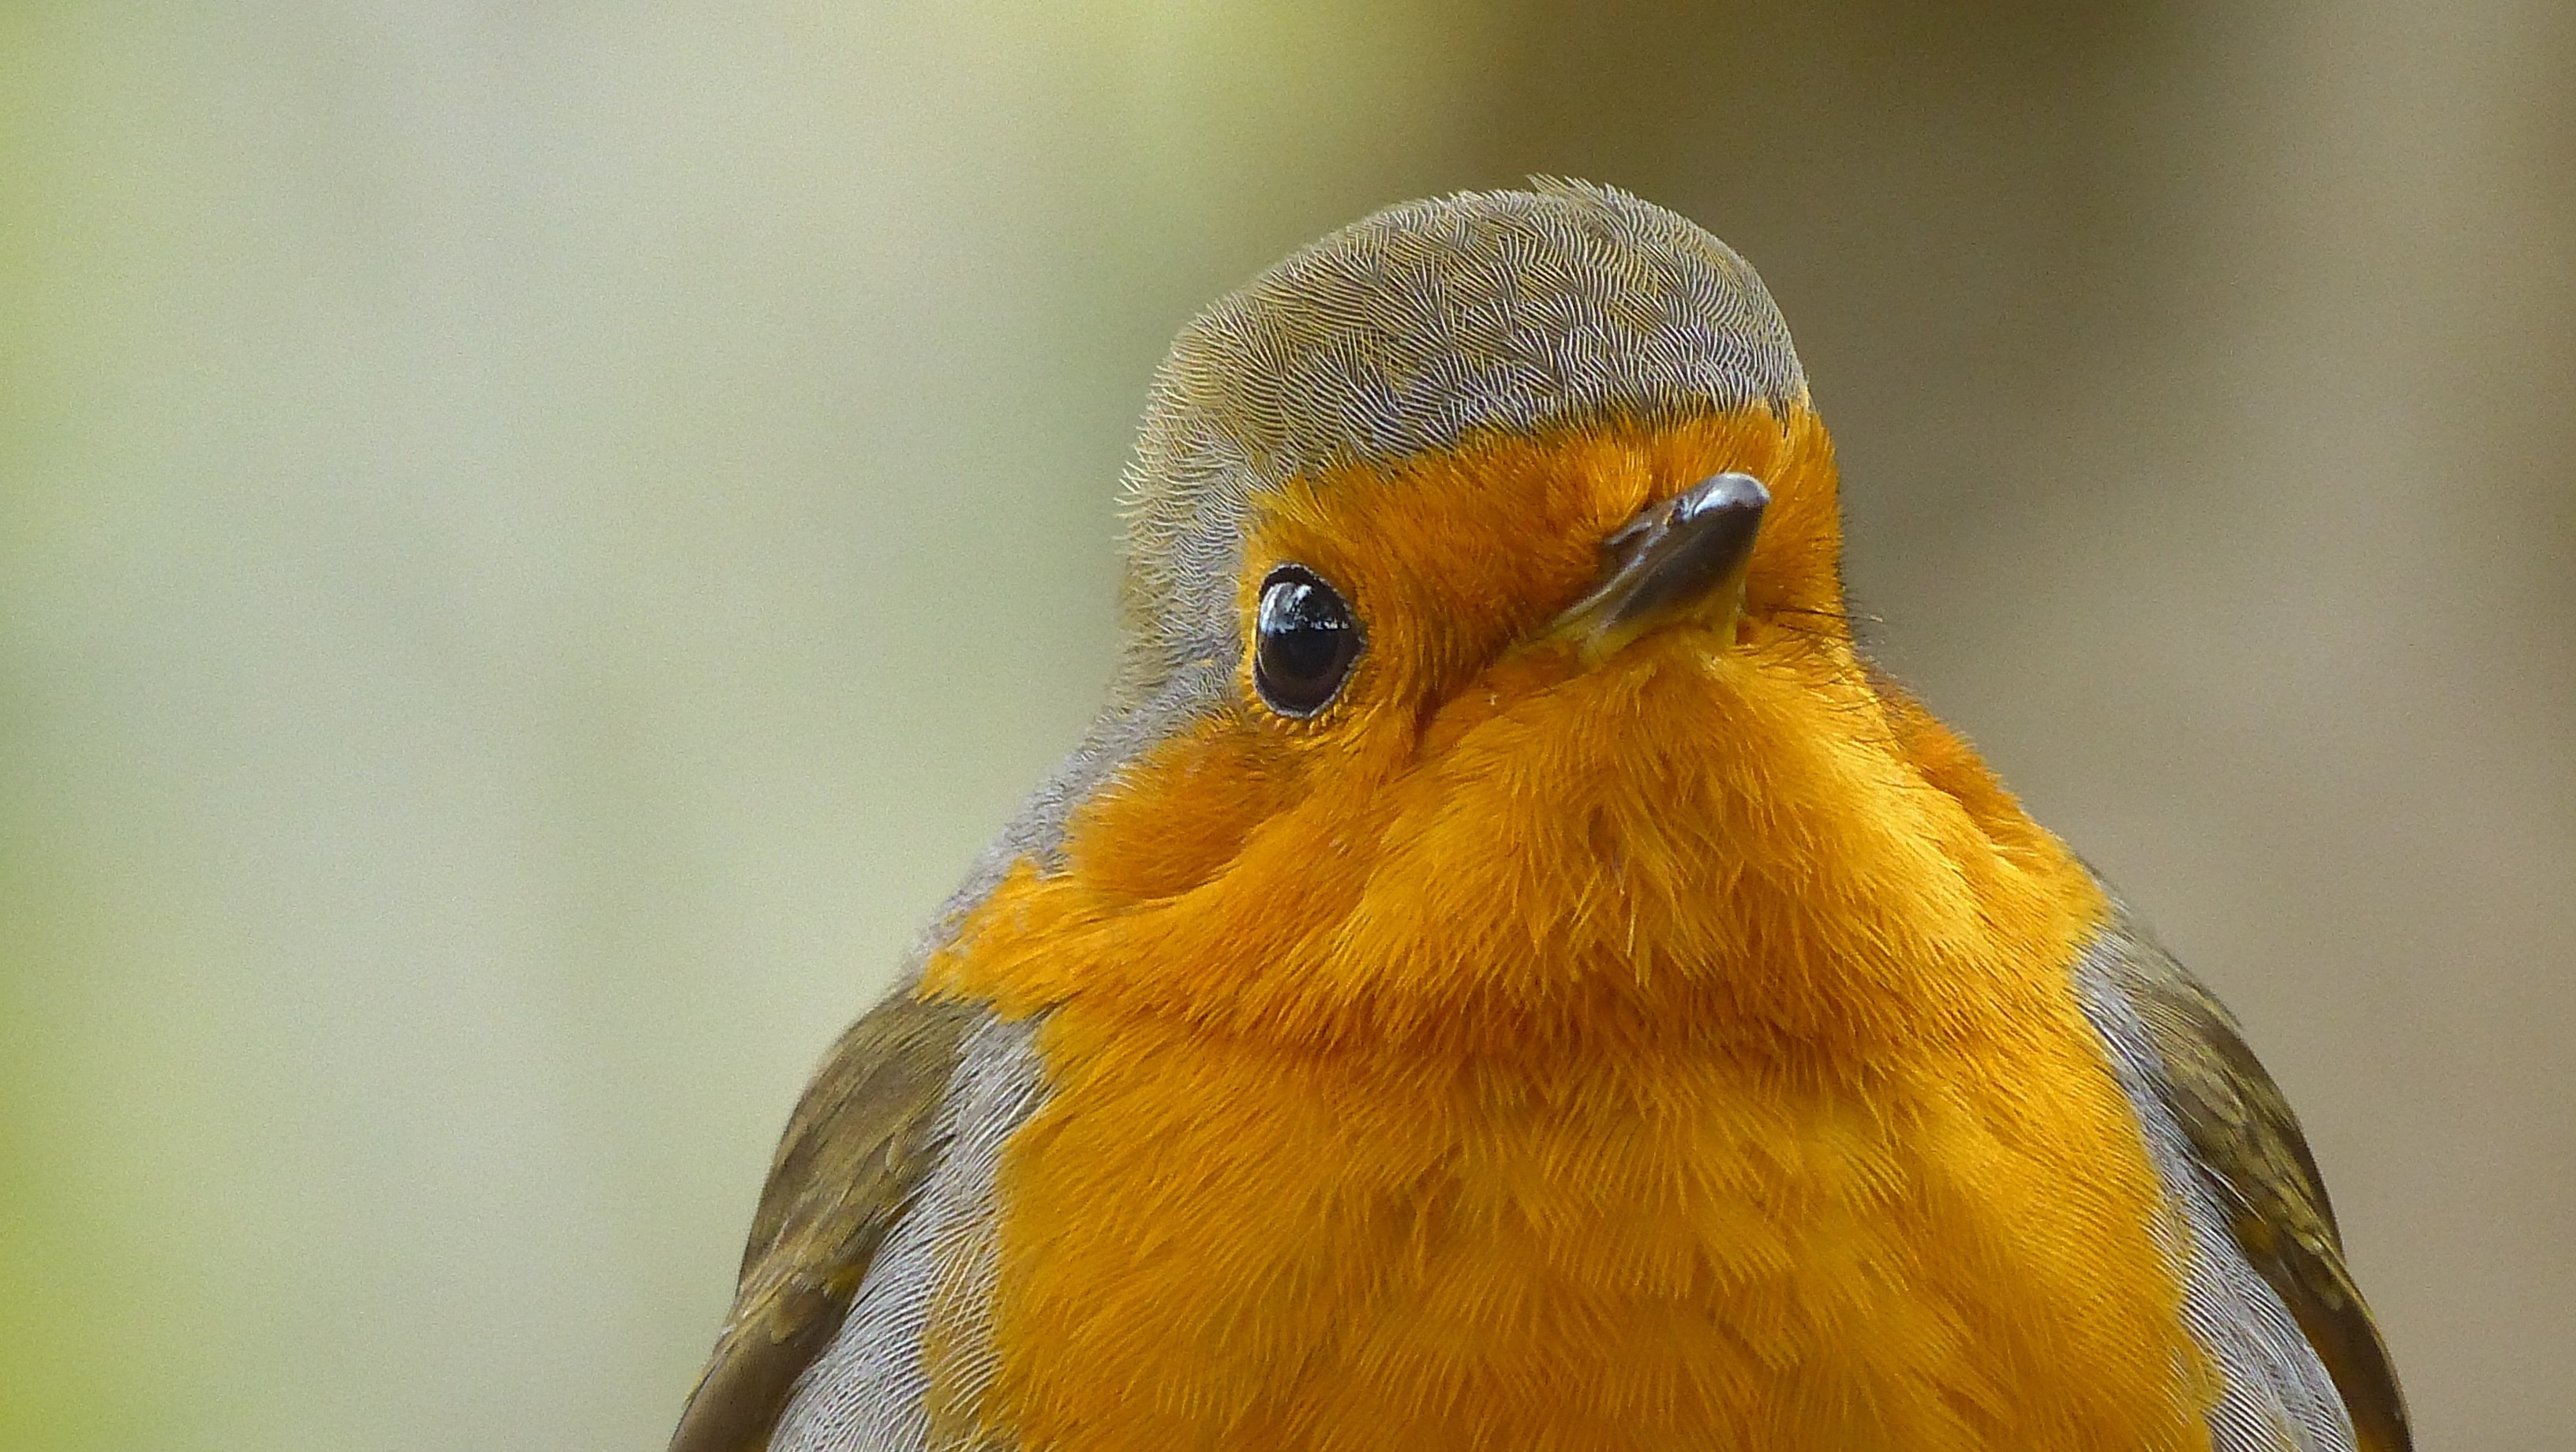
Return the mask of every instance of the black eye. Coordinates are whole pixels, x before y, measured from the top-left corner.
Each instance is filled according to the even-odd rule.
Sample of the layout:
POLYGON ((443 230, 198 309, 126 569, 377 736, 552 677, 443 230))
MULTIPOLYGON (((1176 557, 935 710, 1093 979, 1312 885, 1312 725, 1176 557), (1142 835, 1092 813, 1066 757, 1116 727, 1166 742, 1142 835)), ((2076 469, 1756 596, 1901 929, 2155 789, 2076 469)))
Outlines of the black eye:
POLYGON ((1265 702, 1290 717, 1310 717, 1332 702, 1363 644, 1357 622, 1337 591, 1300 565, 1281 565, 1265 579, 1258 609, 1254 665, 1254 681, 1265 702))

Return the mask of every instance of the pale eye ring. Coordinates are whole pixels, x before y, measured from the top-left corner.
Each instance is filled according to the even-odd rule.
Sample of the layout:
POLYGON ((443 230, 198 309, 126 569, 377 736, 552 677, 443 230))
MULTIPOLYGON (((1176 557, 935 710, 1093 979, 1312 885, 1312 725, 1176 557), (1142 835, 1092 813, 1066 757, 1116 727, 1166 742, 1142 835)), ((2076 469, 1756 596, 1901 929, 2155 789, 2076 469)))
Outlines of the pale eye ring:
POLYGON ((1265 703, 1284 716, 1303 719, 1319 713, 1334 700, 1364 646, 1357 620, 1339 592, 1311 570, 1297 564, 1281 564, 1265 577, 1256 615, 1253 680, 1265 703))

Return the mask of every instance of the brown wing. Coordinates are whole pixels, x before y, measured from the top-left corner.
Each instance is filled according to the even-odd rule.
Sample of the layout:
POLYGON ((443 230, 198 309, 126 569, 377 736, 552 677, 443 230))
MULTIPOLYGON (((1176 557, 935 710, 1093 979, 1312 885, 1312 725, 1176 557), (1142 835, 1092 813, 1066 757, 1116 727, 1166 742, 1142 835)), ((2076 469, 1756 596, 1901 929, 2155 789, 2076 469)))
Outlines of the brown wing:
POLYGON ((2401 1393, 2383 1340, 2343 1261, 2341 1242, 2321 1176, 2289 1104, 2246 1043, 2234 1016, 2174 959, 2129 924, 2130 944, 2119 977, 2163 1065, 2163 1094, 2205 1170, 2224 1196, 2231 1230, 2250 1264, 2278 1294, 2331 1376, 2365 1452, 2411 1452, 2411 1436, 2401 1393))
POLYGON ((854 1023, 835 1045, 795 1110, 775 1156, 747 1244, 733 1309, 675 1431, 669 1452, 755 1452, 764 1445, 797 1378, 833 1338, 876 1251, 936 1157, 935 1128, 940 1102, 975 1009, 897 996, 854 1023))

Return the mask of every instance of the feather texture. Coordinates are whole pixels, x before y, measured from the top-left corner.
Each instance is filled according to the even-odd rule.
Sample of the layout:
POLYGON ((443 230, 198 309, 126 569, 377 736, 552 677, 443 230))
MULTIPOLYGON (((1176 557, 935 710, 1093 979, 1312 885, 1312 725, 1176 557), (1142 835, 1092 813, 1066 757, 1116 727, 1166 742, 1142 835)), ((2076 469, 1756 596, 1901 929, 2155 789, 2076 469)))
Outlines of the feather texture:
POLYGON ((2119 908, 2078 966, 2089 1010, 2158 1149, 2169 1190, 2187 1211, 2192 1266, 2185 1304, 2230 1386, 2212 1420, 2218 1452, 2251 1452, 2288 1442, 2303 1449, 2408 1452, 2412 1445, 2404 1403, 2384 1343, 2347 1268, 2325 1188, 2294 1114, 2223 1005, 2119 908), (2260 1277, 2261 1289, 2245 1284, 2242 1270, 2260 1277))
POLYGON ((970 1008, 898 996, 861 1018, 836 1043, 790 1119, 756 1212, 733 1309, 672 1439, 671 1452, 753 1452, 764 1446, 796 1380, 834 1336, 883 1240, 936 1157, 932 1131, 967 1028, 976 1016, 970 1008))

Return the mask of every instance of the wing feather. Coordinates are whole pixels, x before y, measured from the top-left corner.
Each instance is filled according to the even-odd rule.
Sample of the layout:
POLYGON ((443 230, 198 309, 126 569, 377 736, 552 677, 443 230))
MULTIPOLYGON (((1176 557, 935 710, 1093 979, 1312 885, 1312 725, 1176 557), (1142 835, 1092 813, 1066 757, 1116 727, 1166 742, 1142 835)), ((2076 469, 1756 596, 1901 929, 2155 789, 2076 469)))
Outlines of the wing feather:
POLYGON ((2247 1262, 2277 1294, 2334 1383, 2363 1452, 2411 1452, 2411 1435, 2402 1395, 2384 1342, 2344 1262, 2341 1239, 2320 1173, 2291 1107, 2244 1039, 2240 1024, 2209 990, 2122 913, 2109 930, 2099 961, 2144 1030, 2154 1062, 2153 1088, 2182 1130, 2198 1167, 2218 1196, 2229 1230, 2247 1262))
POLYGON ((756 1452, 768 1438, 797 1379, 831 1341, 887 1231, 900 1218, 939 1153, 935 1130, 943 1097, 975 1010, 900 995, 881 1004, 844 1032, 802 1097, 777 1150, 745 1250, 736 1301, 670 1443, 670 1452, 756 1452))

